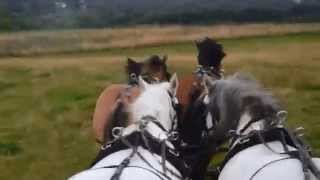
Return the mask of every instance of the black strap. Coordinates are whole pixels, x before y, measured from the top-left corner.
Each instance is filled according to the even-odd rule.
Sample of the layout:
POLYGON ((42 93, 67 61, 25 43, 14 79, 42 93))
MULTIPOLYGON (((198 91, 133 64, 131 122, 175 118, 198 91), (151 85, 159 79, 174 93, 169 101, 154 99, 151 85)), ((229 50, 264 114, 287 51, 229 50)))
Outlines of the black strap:
MULTIPOLYGON (((232 148, 227 154, 220 166, 221 171, 223 168, 230 159, 243 150, 253 146, 256 145, 264 143, 265 144, 269 142, 276 141, 281 141, 282 138, 284 138, 286 144, 291 146, 296 147, 292 140, 289 136, 287 132, 282 128, 274 128, 267 131, 260 132, 260 134, 258 133, 252 133, 252 135, 247 137, 247 138, 242 140, 242 143, 239 143, 232 148), (261 142, 261 136, 263 137, 263 141, 265 142, 261 142)), ((233 139, 233 142, 236 142, 236 139, 233 139)))
POLYGON ((266 167, 270 165, 280 161, 290 159, 294 159, 291 157, 285 157, 287 158, 283 158, 272 161, 264 165, 260 168, 251 176, 249 180, 253 180, 254 177, 262 170, 266 167))
POLYGON ((305 178, 308 179, 310 178, 308 170, 309 170, 313 173, 316 178, 320 180, 320 171, 319 169, 312 160, 312 158, 310 154, 306 148, 306 146, 300 138, 296 136, 289 130, 287 130, 287 132, 289 136, 293 141, 293 142, 298 150, 299 160, 302 162, 304 174, 305 174, 305 178))
MULTIPOLYGON (((131 142, 129 143, 136 144, 134 143, 138 138, 138 141, 136 145, 139 145, 146 149, 147 149, 160 156, 161 158, 162 154, 161 147, 161 143, 150 134, 147 131, 145 134, 146 137, 148 142, 148 145, 145 144, 142 138, 141 132, 135 132, 125 137, 126 141, 131 142)), ((91 167, 93 166, 101 160, 106 157, 118 151, 125 150, 125 149, 129 149, 132 147, 129 147, 120 140, 117 140, 107 145, 106 144, 105 148, 101 149, 96 158, 91 165, 91 167)), ((182 158, 181 157, 180 153, 177 152, 177 150, 171 149, 167 147, 165 152, 166 156, 166 160, 172 164, 183 175, 187 172, 187 168, 182 158)))
POLYGON ((305 148, 301 147, 304 146, 303 142, 300 140, 288 130, 284 128, 274 128, 266 131, 261 131, 253 132, 252 135, 243 140, 244 143, 240 143, 234 146, 227 154, 224 160, 219 168, 221 171, 228 161, 234 156, 241 151, 252 146, 259 144, 263 144, 270 150, 276 153, 289 155, 289 157, 273 161, 265 165, 256 172, 251 179, 262 169, 268 165, 281 160, 288 159, 298 159, 302 163, 305 176, 306 179, 309 179, 309 174, 308 169, 320 180, 320 175, 319 170, 313 162, 309 152, 305 148), (271 147, 269 147, 267 143, 273 141, 280 141, 284 147, 284 153, 275 152, 271 147), (290 151, 289 152, 288 145, 293 147, 298 150, 290 151))
POLYGON ((250 121, 239 131, 241 135, 245 130, 246 130, 254 123, 259 121, 262 119, 253 119, 250 121))
POLYGON ((204 75, 208 75, 212 77, 214 77, 214 76, 219 79, 223 78, 222 77, 221 72, 218 68, 217 70, 214 66, 203 66, 199 65, 195 72, 198 76, 203 77, 204 75))

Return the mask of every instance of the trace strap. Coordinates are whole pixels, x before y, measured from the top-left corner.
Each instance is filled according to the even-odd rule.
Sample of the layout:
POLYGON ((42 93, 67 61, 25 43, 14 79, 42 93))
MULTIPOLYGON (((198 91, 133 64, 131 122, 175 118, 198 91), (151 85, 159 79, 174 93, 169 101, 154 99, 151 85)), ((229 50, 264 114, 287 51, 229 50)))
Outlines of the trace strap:
POLYGON ((306 180, 310 179, 309 170, 320 180, 320 174, 318 169, 312 161, 309 152, 305 149, 302 141, 300 140, 288 130, 284 128, 273 128, 265 131, 255 131, 245 137, 241 137, 240 141, 236 140, 240 138, 236 136, 233 140, 233 143, 231 143, 231 147, 233 147, 227 154, 224 160, 218 168, 220 172, 228 162, 231 159, 237 154, 243 150, 256 145, 261 144, 265 145, 269 150, 275 153, 282 154, 286 154, 290 157, 280 159, 275 161, 271 161, 264 166, 259 169, 250 179, 251 179, 262 169, 270 164, 283 160, 290 159, 294 158, 300 160, 302 164, 306 180), (268 143, 273 141, 280 141, 284 148, 284 152, 282 153, 275 152, 267 143, 268 143), (290 151, 288 149, 288 145, 293 147, 298 150, 290 151))
MULTIPOLYGON (((179 153, 174 149, 168 148, 170 147, 163 148, 163 143, 159 142, 159 140, 155 139, 152 135, 147 132, 144 132, 145 135, 144 135, 148 143, 146 144, 141 132, 133 132, 132 134, 123 137, 107 144, 100 151, 98 155, 94 161, 91 165, 91 167, 93 166, 101 160, 106 157, 114 153, 123 150, 130 149, 134 148, 120 140, 123 139, 131 144, 136 147, 141 146, 145 149, 150 150, 152 154, 153 152, 163 158, 163 154, 165 154, 165 159, 173 165, 182 174, 186 174, 187 172, 187 168, 179 153), (162 149, 165 149, 165 152, 162 152, 162 149)), ((127 165, 127 161, 126 161, 122 164, 127 165)))

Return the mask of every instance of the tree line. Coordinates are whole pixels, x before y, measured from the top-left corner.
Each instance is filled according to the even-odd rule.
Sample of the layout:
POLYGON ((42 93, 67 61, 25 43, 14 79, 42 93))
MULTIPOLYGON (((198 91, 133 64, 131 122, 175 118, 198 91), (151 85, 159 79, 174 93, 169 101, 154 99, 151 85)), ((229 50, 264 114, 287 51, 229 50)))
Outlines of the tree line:
POLYGON ((53 29, 80 28, 96 28, 120 26, 125 26, 143 24, 204 24, 227 23, 262 22, 320 22, 320 5, 297 5, 285 10, 254 8, 250 8, 239 11, 216 9, 189 9, 186 11, 179 11, 173 12, 171 11, 155 12, 151 10, 142 12, 131 10, 133 9, 118 9, 112 10, 104 4, 99 4, 98 0, 91 0, 91 4, 83 0, 70 0, 66 1, 48 0, 0 0, 0 31, 11 31, 30 30, 53 29))

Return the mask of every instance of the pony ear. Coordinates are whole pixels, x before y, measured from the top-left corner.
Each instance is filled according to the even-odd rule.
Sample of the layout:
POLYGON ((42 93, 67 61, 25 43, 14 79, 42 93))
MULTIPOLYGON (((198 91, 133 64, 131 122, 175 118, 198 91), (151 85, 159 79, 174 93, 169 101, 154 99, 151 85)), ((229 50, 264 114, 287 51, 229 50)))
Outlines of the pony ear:
POLYGON ((170 84, 170 88, 169 89, 172 94, 172 95, 176 96, 178 88, 178 79, 176 73, 174 73, 170 79, 169 84, 170 84))
POLYGON ((139 76, 139 80, 138 84, 139 88, 143 91, 146 90, 149 85, 146 81, 145 82, 141 76, 139 76))
POLYGON ((168 57, 167 55, 164 55, 161 61, 162 61, 163 64, 166 64, 168 57))
POLYGON ((195 43, 198 50, 200 49, 201 40, 195 40, 195 43))
POLYGON ((130 58, 127 58, 127 64, 130 65, 134 64, 138 64, 136 61, 130 58))

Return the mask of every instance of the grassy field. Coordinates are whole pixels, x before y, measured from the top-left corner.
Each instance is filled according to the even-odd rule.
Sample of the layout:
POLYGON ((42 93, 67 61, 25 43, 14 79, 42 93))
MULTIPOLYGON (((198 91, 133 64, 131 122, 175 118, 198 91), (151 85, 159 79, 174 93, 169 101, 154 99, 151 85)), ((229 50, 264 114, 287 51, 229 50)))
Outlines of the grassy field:
POLYGON ((32 55, 54 53, 75 53, 93 51, 104 51, 113 48, 142 47, 153 45, 166 44, 181 42, 190 42, 206 36, 218 38, 230 38, 263 35, 274 35, 305 32, 316 32, 320 31, 320 23, 302 23, 298 24, 254 24, 232 25, 192 26, 155 26, 143 26, 123 28, 107 29, 70 30, 52 31, 37 31, 13 33, 0 33, 0 57, 7 56, 17 56, 32 55))
MULTIPOLYGON (((57 180, 64 179, 74 173, 87 167, 96 154, 97 148, 91 130, 91 118, 96 99, 105 86, 111 83, 125 81, 123 70, 126 56, 131 56, 141 59, 151 54, 168 54, 171 72, 178 72, 179 77, 192 72, 195 68, 196 50, 192 42, 167 43, 167 44, 138 47, 109 49, 104 51, 17 57, 0 57, 0 180, 57 180)), ((320 113, 320 31, 291 34, 265 35, 224 39, 219 40, 223 44, 228 55, 223 63, 228 75, 238 70, 251 73, 268 88, 274 92, 288 109, 289 113, 288 123, 292 127, 304 126, 307 140, 312 144, 317 155, 320 155, 320 123, 319 119, 320 113)))

